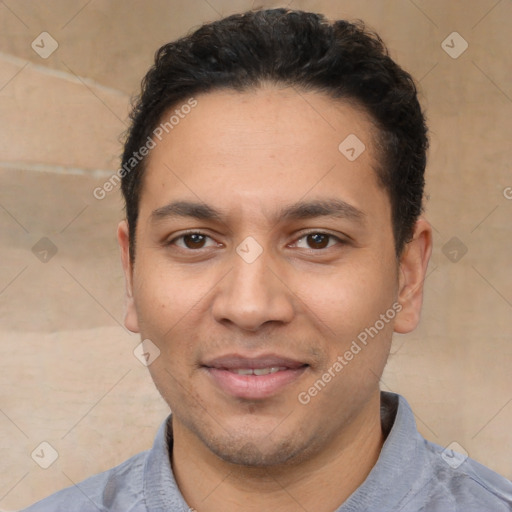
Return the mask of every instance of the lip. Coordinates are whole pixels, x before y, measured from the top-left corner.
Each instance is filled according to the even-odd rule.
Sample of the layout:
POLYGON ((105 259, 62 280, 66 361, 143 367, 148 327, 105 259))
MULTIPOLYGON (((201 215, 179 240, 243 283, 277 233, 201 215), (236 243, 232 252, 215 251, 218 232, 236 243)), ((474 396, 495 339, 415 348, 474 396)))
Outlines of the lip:
POLYGON ((238 399, 259 400, 264 399, 277 394, 290 384, 299 379, 304 372, 309 366, 305 363, 285 357, 269 354, 256 357, 247 357, 236 354, 230 354, 207 361, 202 365, 215 385, 225 393, 238 399), (280 369, 276 372, 264 375, 240 375, 232 371, 236 369, 262 369, 271 367, 280 369))

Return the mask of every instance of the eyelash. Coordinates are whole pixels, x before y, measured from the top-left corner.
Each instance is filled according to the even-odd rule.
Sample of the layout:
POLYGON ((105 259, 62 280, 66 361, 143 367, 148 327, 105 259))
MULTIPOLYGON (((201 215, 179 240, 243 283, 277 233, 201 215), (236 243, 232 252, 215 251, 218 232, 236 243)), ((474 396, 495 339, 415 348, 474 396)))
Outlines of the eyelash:
MULTIPOLYGON (((335 240, 337 243, 342 244, 346 243, 346 241, 339 237, 328 232, 313 230, 314 231, 304 232, 298 237, 294 243, 296 243, 301 240, 305 238, 309 235, 317 234, 318 235, 323 235, 335 240)), ((208 235, 200 231, 187 231, 167 242, 166 245, 170 246, 175 244, 176 241, 182 239, 186 236, 191 235, 199 235, 208 238, 213 239, 208 235)), ((208 249, 202 247, 197 249, 193 249, 176 246, 181 250, 189 252, 199 252, 203 249, 208 249)), ((314 249, 310 248, 305 250, 317 253, 331 248, 332 246, 327 247, 319 249, 314 249)))

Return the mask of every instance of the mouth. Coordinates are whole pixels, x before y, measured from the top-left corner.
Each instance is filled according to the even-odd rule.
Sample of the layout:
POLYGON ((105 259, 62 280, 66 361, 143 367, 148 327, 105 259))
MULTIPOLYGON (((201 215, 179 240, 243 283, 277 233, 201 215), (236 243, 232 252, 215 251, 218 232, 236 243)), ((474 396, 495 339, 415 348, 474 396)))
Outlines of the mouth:
POLYGON ((224 393, 235 398, 251 400, 261 400, 276 395, 286 387, 299 379, 310 365, 288 358, 272 355, 265 355, 258 357, 246 357, 238 355, 228 355, 208 361, 202 365, 214 385, 224 393))

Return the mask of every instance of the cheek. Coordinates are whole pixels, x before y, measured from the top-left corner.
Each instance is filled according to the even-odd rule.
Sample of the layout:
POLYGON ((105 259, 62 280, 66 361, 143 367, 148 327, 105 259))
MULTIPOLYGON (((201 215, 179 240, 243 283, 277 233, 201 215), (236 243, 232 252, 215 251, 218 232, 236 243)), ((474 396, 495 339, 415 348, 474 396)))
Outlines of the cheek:
POLYGON ((164 339, 171 335, 177 325, 193 312, 194 307, 200 307, 201 299, 204 295, 205 282, 199 277, 195 279, 184 278, 184 272, 180 272, 179 268, 173 267, 168 264, 149 259, 141 262, 142 271, 136 275, 137 290, 133 293, 142 336, 164 339))
MULTIPOLYGON (((395 300, 397 292, 397 276, 393 260, 385 261, 384 257, 375 257, 368 251, 338 267, 328 275, 309 273, 307 279, 295 279, 294 288, 306 307, 305 312, 310 311, 309 316, 317 321, 318 325, 329 338, 335 337, 340 340, 346 341, 348 336, 356 336, 361 330, 374 324, 392 305, 395 300)), ((382 330, 387 332, 387 323, 386 328, 382 330)))
POLYGON ((206 319, 208 304, 208 293, 213 287, 205 272, 186 272, 179 267, 170 265, 167 261, 159 261, 155 257, 151 262, 147 257, 144 269, 137 276, 138 289, 135 295, 135 304, 142 339, 149 339, 158 347, 161 356, 149 368, 157 386, 180 391, 173 379, 177 379, 182 383, 188 381, 194 369, 193 364, 196 358, 197 342, 202 337, 200 321, 206 319))

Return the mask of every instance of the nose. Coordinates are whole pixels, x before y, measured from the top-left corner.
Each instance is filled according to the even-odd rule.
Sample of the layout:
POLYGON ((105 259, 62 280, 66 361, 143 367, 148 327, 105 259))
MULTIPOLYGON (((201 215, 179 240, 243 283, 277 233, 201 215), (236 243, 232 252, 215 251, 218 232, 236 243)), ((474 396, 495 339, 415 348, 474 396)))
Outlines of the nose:
POLYGON ((293 292, 288 286, 284 277, 278 274, 278 266, 273 263, 271 258, 264 252, 254 261, 250 262, 246 261, 235 252, 232 257, 233 265, 231 270, 219 284, 212 307, 213 315, 219 323, 235 325, 242 330, 255 332, 259 330, 266 324, 274 323, 283 324, 289 323, 293 318, 294 310, 293 292))

